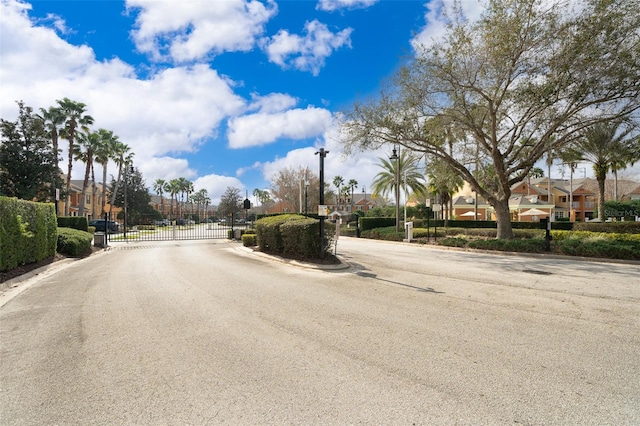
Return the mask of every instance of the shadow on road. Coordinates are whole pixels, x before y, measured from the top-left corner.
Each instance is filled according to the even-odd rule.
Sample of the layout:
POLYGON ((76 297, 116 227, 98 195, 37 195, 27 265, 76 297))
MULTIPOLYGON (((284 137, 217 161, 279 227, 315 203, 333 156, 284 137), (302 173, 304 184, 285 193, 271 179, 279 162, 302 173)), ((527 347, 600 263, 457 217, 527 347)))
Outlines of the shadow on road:
POLYGON ((401 286, 409 288, 414 289, 421 292, 426 292, 436 294, 443 294, 444 292, 434 290, 433 288, 427 287, 420 287, 412 285, 390 280, 379 278, 376 274, 367 272, 360 271, 355 273, 357 275, 366 278, 372 278, 381 281, 401 286))

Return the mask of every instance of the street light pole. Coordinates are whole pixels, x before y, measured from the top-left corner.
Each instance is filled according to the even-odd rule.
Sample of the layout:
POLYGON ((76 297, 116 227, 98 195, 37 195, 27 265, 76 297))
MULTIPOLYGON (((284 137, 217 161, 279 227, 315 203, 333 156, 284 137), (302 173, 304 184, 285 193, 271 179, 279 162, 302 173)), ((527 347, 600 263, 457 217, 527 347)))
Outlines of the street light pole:
MULTIPOLYGON (((319 155, 319 205, 324 205, 324 159, 329 152, 324 149, 325 148, 321 148, 314 154, 319 155)), ((320 224, 319 239, 320 237, 320 257, 324 259, 324 216, 319 216, 320 224)))
POLYGON ((400 150, 399 145, 397 149, 394 146, 390 160, 396 161, 395 180, 395 186, 396 208, 396 231, 399 232, 400 230, 400 210, 399 189, 399 182, 400 176, 399 178, 400 173, 399 172, 401 163, 400 158, 400 150))

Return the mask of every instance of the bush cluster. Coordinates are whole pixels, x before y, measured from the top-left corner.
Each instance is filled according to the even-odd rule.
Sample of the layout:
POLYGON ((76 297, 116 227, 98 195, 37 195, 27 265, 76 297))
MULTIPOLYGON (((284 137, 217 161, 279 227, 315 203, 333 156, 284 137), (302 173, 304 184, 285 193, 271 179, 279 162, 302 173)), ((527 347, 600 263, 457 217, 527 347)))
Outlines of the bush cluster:
POLYGON ((62 254, 73 257, 80 257, 91 251, 91 247, 93 236, 91 233, 71 228, 58 228, 57 233, 57 251, 62 254))
POLYGON ((317 258, 322 248, 324 254, 328 252, 335 229, 333 225, 326 224, 325 237, 323 243, 324 247, 320 246, 321 242, 319 240, 320 222, 316 219, 294 214, 285 214, 281 215, 266 217, 258 220, 255 225, 257 244, 261 251, 291 255, 302 258, 317 258))
POLYGON ((38 203, 0 196, 0 271, 7 271, 21 265, 40 261, 55 255, 56 251, 56 218, 53 204, 38 203))

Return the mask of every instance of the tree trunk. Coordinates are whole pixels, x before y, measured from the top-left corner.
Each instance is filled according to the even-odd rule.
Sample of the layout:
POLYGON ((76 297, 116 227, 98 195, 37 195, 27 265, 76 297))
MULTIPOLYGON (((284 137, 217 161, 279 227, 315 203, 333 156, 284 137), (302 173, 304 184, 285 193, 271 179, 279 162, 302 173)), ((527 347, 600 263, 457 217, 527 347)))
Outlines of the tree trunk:
POLYGON ((493 206, 495 210, 496 217, 497 223, 497 239, 513 239, 514 237, 513 231, 511 223, 511 215, 509 209, 508 198, 505 200, 496 200, 493 206))
POLYGON ((107 196, 106 190, 107 168, 107 164, 106 162, 103 166, 102 186, 102 190, 101 211, 101 217, 103 217, 105 213, 106 198, 107 196))
POLYGON ((112 194, 110 202, 111 208, 112 210, 114 205, 116 196, 121 179, 122 171, 122 163, 120 163, 118 170, 118 174, 116 182, 115 187, 112 194))
POLYGON ((82 190, 81 197, 79 201, 79 205, 78 216, 80 217, 84 217, 84 211, 86 195, 88 184, 90 172, 90 159, 88 159, 84 177, 82 190))
POLYGON ((596 177, 598 184, 598 217, 602 223, 605 221, 605 187, 606 173, 597 173, 596 177))

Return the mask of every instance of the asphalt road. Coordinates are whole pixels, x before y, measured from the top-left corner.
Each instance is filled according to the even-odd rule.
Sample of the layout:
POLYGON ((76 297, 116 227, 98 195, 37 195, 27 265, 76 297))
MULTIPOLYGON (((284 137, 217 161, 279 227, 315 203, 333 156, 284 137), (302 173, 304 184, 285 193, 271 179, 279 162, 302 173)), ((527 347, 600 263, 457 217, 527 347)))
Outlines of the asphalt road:
POLYGON ((640 425, 640 266, 459 252, 341 237, 337 251, 350 265, 348 269, 316 270, 279 262, 246 251, 240 244, 223 240, 112 244, 110 250, 25 282, 24 291, 0 308, 0 425, 78 424, 130 425, 282 424, 561 425, 640 425))

